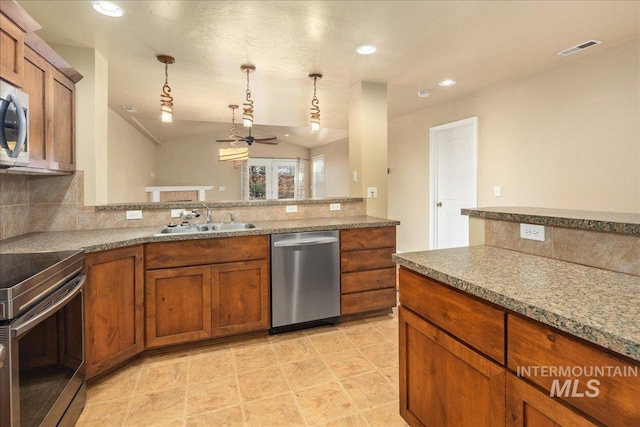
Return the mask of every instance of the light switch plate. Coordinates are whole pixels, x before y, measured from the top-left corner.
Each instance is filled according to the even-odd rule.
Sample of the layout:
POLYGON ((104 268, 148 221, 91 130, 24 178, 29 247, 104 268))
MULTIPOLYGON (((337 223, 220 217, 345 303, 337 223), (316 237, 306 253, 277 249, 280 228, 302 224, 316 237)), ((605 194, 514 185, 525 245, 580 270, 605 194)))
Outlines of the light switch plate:
POLYGON ((545 227, 542 225, 520 224, 520 238, 527 239, 539 241, 545 241, 545 227))
POLYGON ((331 203, 329 207, 330 207, 330 211, 340 211, 341 209, 341 204, 339 203, 331 203))
POLYGON ((226 190, 225 186, 219 186, 218 189, 219 187, 219 191, 224 191, 226 190))
POLYGON ((127 210, 126 213, 126 219, 128 220, 130 220, 137 219, 135 220, 142 219, 142 210, 127 210))
POLYGON ((298 212, 298 210, 297 205, 286 205, 285 209, 286 213, 294 213, 298 212))

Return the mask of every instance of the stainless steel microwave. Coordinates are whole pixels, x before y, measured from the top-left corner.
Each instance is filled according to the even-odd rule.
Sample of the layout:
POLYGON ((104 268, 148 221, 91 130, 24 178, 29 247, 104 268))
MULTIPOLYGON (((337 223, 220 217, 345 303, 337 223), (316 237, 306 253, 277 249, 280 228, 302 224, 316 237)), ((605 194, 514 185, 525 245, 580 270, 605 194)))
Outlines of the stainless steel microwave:
POLYGON ((29 162, 29 144, 28 139, 29 117, 28 113, 29 101, 28 95, 16 87, 4 81, 0 81, 0 168, 7 168, 17 166, 27 166, 29 162))

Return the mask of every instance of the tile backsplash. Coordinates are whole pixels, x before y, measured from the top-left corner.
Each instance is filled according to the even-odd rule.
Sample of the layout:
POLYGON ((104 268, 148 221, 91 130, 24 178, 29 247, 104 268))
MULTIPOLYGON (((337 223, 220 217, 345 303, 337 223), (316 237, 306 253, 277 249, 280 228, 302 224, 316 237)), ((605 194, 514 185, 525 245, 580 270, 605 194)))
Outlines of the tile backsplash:
MULTIPOLYGON (((82 170, 72 175, 54 176, 36 176, 5 174, 0 174, 0 240, 32 232, 98 229, 156 226, 178 221, 180 218, 171 218, 169 209, 148 209, 143 211, 143 218, 139 220, 126 220, 124 210, 104 211, 97 211, 91 206, 84 206, 83 188, 84 184, 82 170)), ((340 211, 329 211, 329 199, 327 203, 298 205, 298 212, 291 214, 285 213, 285 206, 241 206, 230 208, 212 209, 213 222, 228 221, 227 211, 233 210, 236 221, 284 220, 288 219, 356 216, 366 215, 366 201, 343 203, 340 211)))

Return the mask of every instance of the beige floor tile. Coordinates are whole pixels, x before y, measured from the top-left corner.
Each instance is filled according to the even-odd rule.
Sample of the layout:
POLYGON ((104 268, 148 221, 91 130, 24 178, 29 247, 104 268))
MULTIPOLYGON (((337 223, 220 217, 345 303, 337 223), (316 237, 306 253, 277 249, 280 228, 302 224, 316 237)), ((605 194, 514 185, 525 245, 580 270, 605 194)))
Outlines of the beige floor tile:
POLYGON ((309 336, 331 332, 339 330, 339 328, 338 324, 327 324, 329 325, 325 325, 307 329, 304 330, 305 335, 309 336))
POLYGON ((235 360, 236 369, 238 373, 260 369, 277 365, 278 361, 272 346, 267 340, 265 345, 254 346, 244 347, 233 351, 235 360))
POLYGON ((140 395, 175 387, 186 385, 187 381, 189 365, 189 361, 180 357, 179 361, 172 363, 167 363, 148 365, 144 366, 140 375, 140 380, 136 389, 135 394, 140 395))
POLYGON ((188 382, 191 383, 210 380, 226 376, 235 375, 235 365, 233 353, 229 351, 201 353, 191 356, 189 367, 188 382))
POLYGON ((319 354, 306 336, 301 338, 283 341, 273 344, 274 349, 281 364, 282 363, 286 363, 303 360, 315 357, 319 354))
POLYGON ((399 361, 399 356, 398 349, 399 348, 386 341, 382 343, 360 348, 360 350, 364 356, 378 368, 383 368, 391 366, 398 365, 399 361))
POLYGON ((368 346, 374 343, 386 342, 389 339, 376 328, 376 327, 369 324, 362 324, 343 330, 344 334, 358 347, 368 346))
POLYGON ((366 411, 361 414, 371 426, 398 427, 407 427, 408 425, 400 415, 399 410, 399 404, 396 402, 390 404, 367 411, 366 411))
POLYGON ((235 376, 229 376, 198 383, 190 383, 187 387, 187 392, 186 415, 191 416, 212 411, 231 406, 241 404, 237 382, 235 376))
POLYGON ((126 398, 125 399, 117 400, 86 406, 76 424, 79 427, 107 427, 123 425, 129 408, 130 399, 126 398))
POLYGON ((318 357, 317 358, 309 359, 302 361, 285 364, 282 365, 282 369, 289 384, 293 390, 296 390, 330 382, 336 380, 331 371, 322 359, 318 357))
POLYGON ((187 418, 186 421, 186 427, 238 427, 243 426, 243 416, 241 406, 236 406, 234 407, 226 408, 187 418))
POLYGON ((301 426, 305 425, 301 414, 298 409, 298 406, 292 393, 289 393, 269 398, 250 402, 243 404, 244 418, 246 425, 252 427, 267 426, 272 427, 301 426))
POLYGON ((184 417, 185 405, 186 387, 179 387, 142 395, 138 395, 133 398, 131 403, 131 407, 125 423, 126 426, 146 426, 164 423, 172 423, 180 418, 184 417))
POLYGON ((398 324, 397 319, 394 319, 390 321, 385 321, 374 324, 374 327, 382 333, 387 339, 391 341, 397 345, 398 341, 398 324))
POLYGON ((348 378, 341 380, 341 382, 347 392, 361 411, 363 411, 390 403, 398 401, 398 393, 390 387, 389 383, 383 375, 378 372, 373 372, 362 375, 348 378))
POLYGON ((281 394, 290 391, 285 378, 278 366, 245 373, 238 375, 238 383, 243 401, 255 400, 269 397, 277 394, 281 394))
MULTIPOLYGON (((354 415, 343 418, 331 421, 323 426, 328 427, 370 427, 362 416, 358 414, 359 415, 354 415)), ((384 427, 383 425, 378 427, 384 427)))
POLYGON ((335 418, 342 418, 346 416, 358 414, 358 410, 348 395, 347 395, 338 382, 334 382, 325 384, 295 392, 295 396, 299 406, 308 425, 316 425, 335 418))
POLYGON ((195 347, 191 349, 190 354, 190 358, 199 357, 205 355, 217 354, 220 353, 227 352, 231 351, 234 347, 234 343, 223 343, 221 344, 211 344, 199 347, 195 347))
POLYGON ((375 370, 375 366, 368 361, 358 350, 352 351, 341 352, 323 356, 323 359, 335 375, 340 379, 361 374, 375 370))
POLYGON ((338 330, 320 334, 315 334, 308 337, 319 354, 330 354, 342 351, 352 351, 356 348, 354 345, 341 330, 338 330))
POLYGON ((392 386, 392 389, 399 391, 399 366, 392 366, 384 368, 378 370, 384 376, 385 376, 392 386))
POLYGON ((138 365, 130 368, 128 366, 87 387, 87 398, 88 402, 95 403, 124 398, 133 396, 139 381, 142 368, 138 365))
POLYGON ((272 335, 269 338, 270 342, 275 344, 276 343, 289 340, 302 338, 307 335, 306 330, 302 330, 298 331, 294 331, 283 333, 272 335))

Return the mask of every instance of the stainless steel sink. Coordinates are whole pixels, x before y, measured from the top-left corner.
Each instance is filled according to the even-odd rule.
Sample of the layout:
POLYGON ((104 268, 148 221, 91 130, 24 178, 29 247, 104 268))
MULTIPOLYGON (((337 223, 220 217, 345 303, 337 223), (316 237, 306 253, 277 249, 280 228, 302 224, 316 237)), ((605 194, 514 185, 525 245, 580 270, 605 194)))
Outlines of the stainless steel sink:
POLYGON ((171 227, 169 226, 163 226, 158 232, 153 235, 157 236, 162 236, 176 234, 185 234, 208 233, 253 229, 257 227, 251 223, 233 222, 235 223, 215 223, 209 224, 179 225, 171 227))

